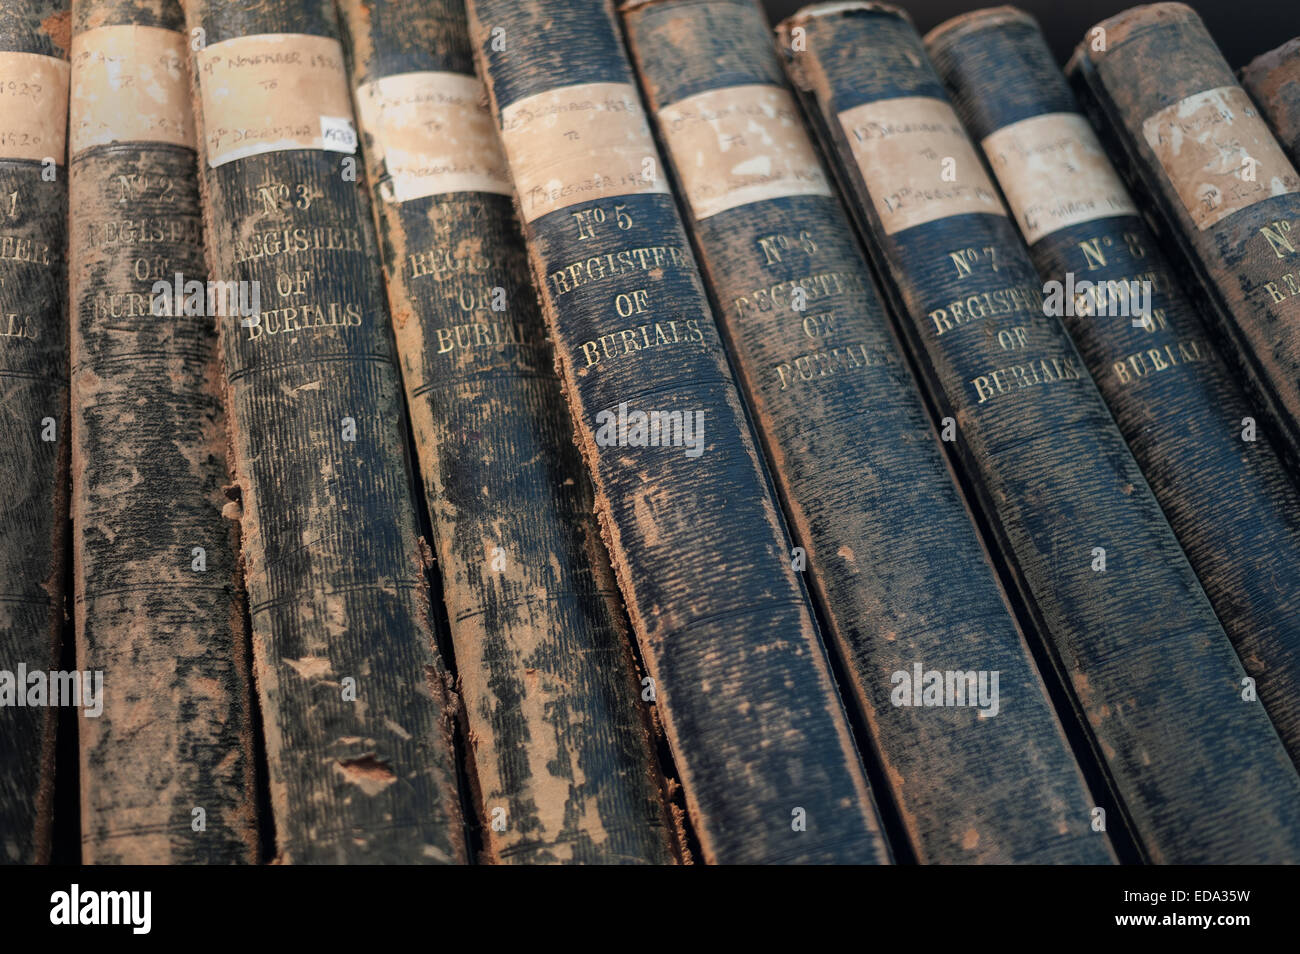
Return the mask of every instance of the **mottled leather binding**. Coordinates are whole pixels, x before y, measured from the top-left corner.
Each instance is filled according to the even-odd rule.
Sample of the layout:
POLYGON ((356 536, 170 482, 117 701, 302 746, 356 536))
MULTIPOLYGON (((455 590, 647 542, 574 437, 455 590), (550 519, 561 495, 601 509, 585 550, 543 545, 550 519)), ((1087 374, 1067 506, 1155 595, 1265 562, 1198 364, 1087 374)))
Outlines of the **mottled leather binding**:
POLYGON ((766 19, 755 0, 654 0, 624 5, 628 40, 697 247, 702 270, 797 540, 806 548, 808 578, 822 603, 829 637, 841 655, 917 860, 936 863, 1105 863, 1113 859, 1107 837, 1089 829, 1092 800, 937 441, 849 222, 822 169, 783 74, 766 19), (982 714, 975 699, 960 707, 895 706, 896 672, 911 674, 917 662, 927 670, 999 672, 1000 705, 982 714), (796 287, 807 298, 802 309, 793 307, 796 287))
POLYGON ((1092 28, 1066 67, 1067 75, 1090 119, 1167 239, 1177 261, 1203 287, 1214 326, 1227 344, 1223 356, 1245 382, 1253 400, 1278 431, 1293 470, 1300 465, 1300 178, 1193 10, 1179 3, 1159 3, 1134 8, 1092 28))
POLYGON ((266 742, 271 801, 280 860, 291 862, 458 862, 466 858, 452 747, 453 702, 431 628, 425 551, 419 536, 413 483, 405 449, 406 422, 378 251, 356 145, 335 10, 329 0, 262 0, 248 4, 184 0, 192 43, 209 270, 214 281, 259 283, 260 313, 219 319, 254 651, 254 667, 266 742))
POLYGON ((1300 780, 1262 706, 1241 699, 1246 674, 1060 320, 1044 315, 1043 286, 996 192, 950 106, 915 31, 902 11, 881 4, 835 3, 812 8, 781 24, 780 33, 793 78, 825 134, 867 243, 938 413, 954 418, 957 439, 949 446, 995 530, 1010 573, 1072 694, 1145 857, 1161 862, 1294 860, 1300 857, 1300 780))
POLYGON ((754 439, 679 217, 665 180, 610 5, 600 0, 484 0, 469 3, 471 39, 511 167, 533 272, 585 460, 592 474, 602 530, 650 676, 705 862, 884 862, 887 849, 804 585, 792 564, 792 547, 754 439), (653 411, 659 426, 652 446, 647 424, 653 411))
POLYGON ((65 544, 69 448, 66 265, 67 184, 64 145, 69 18, 67 0, 16 0, 0 5, 0 74, 5 86, 0 109, 0 487, 0 664, 15 695, 0 710, 0 863, 48 861, 50 851, 56 706, 17 704, 16 693, 27 693, 29 673, 58 671, 65 609, 65 544))
POLYGON ((1242 85, 1260 108, 1277 138, 1286 150, 1293 165, 1300 165, 1300 36, 1277 48, 1262 54, 1242 69, 1240 76, 1242 85))
POLYGON ((252 735, 245 623, 237 572, 236 524, 222 516, 228 479, 216 326, 206 314, 177 313, 174 279, 206 281, 188 73, 188 37, 177 0, 74 0, 69 161, 69 236, 73 433, 72 500, 78 668, 104 672, 103 713, 80 721, 83 863, 224 863, 256 861, 252 735), (146 78, 172 95, 154 99, 142 114, 134 85, 146 78))
POLYGON ((1073 176, 1049 157, 1038 170, 1055 194, 1045 205, 1016 181, 1000 181, 1007 196, 1024 195, 1028 228, 1042 235, 1030 244, 1031 255, 1045 282, 1150 283, 1149 319, 1114 313, 1110 298, 1090 298, 1063 319, 1223 624, 1293 760, 1300 763, 1300 589, 1287 582, 1300 577, 1300 500, 1277 449, 1262 430, 1253 443, 1242 439, 1242 420, 1255 411, 1219 356, 1201 316, 1088 127, 1034 19, 1013 8, 1000 8, 959 17, 926 36, 927 48, 968 130, 982 145, 995 175, 1022 176, 1026 163, 1006 153, 1038 150, 1040 156, 1060 155, 1075 169, 1073 176))
POLYGON ((511 863, 668 863, 675 853, 646 714, 642 709, 623 609, 596 523, 591 488, 576 446, 512 204, 509 178, 473 66, 462 0, 342 0, 340 6, 402 372, 428 504, 477 774, 486 858, 511 863), (485 189, 433 170, 461 167, 492 178, 485 189), (443 133, 437 140, 421 139, 420 127, 443 133))

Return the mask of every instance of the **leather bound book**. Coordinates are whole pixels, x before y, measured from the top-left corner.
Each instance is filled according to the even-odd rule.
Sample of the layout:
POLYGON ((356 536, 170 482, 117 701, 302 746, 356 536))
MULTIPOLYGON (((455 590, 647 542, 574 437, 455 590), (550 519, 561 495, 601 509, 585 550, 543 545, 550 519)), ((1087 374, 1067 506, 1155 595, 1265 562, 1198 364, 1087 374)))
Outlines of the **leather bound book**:
POLYGON ((351 56, 351 78, 387 280, 397 346, 432 526, 477 775, 486 859, 515 863, 667 863, 674 859, 674 842, 621 602, 595 520, 591 488, 576 447, 513 209, 511 181, 471 57, 463 0, 341 0, 342 23, 351 56))
POLYGON ((511 170, 531 264, 583 455, 593 478, 602 531, 645 661, 705 862, 883 862, 889 858, 865 776, 777 503, 759 453, 650 131, 611 6, 601 0, 480 0, 469 4, 471 39, 511 170))
POLYGON ((702 268, 796 538, 806 551, 807 577, 822 604, 828 637, 841 656, 916 858, 925 863, 1104 863, 1114 859, 1106 836, 1090 830, 1089 811, 1094 805, 928 419, 848 220, 815 151, 776 55, 767 21, 755 0, 655 0, 624 5, 628 39, 686 214, 702 268), (918 663, 924 672, 957 673, 964 692, 941 705, 915 705, 911 683, 918 663), (967 676, 984 681, 984 705, 968 687, 967 676))
MULTIPOLYGON (((50 859, 56 705, 49 704, 50 674, 59 671, 65 606, 65 545, 69 448, 66 259, 67 180, 65 150, 68 86, 69 13, 67 0, 14 0, 0 4, 0 487, 0 701, 0 863, 33 863, 50 859)), ((60 697, 71 697, 71 683, 60 678, 60 697)))
POLYGON ((235 284, 241 305, 217 316, 224 366, 247 590, 275 829, 281 862, 458 862, 466 858, 452 741, 455 707, 431 627, 426 551, 419 535, 413 483, 405 448, 406 420, 378 250, 365 187, 334 5, 330 0, 268 0, 254 4, 185 0, 195 75, 194 89, 211 281, 235 284))
POLYGON ((1300 36, 1277 48, 1261 55, 1240 71, 1242 85, 1258 106, 1279 141, 1286 151, 1293 166, 1300 164, 1300 36))
POLYGON ((224 863, 256 861, 252 736, 245 624, 237 574, 235 524, 222 516, 228 473, 216 329, 204 301, 186 300, 186 284, 206 282, 188 61, 188 39, 177 0, 74 0, 69 137, 69 236, 73 433, 72 500, 78 665, 102 675, 105 691, 100 713, 84 710, 80 728, 83 863, 224 863))
POLYGON ((1253 442, 1243 440, 1242 421, 1255 411, 1219 356, 1202 318, 1076 104, 1035 21, 1013 7, 970 13, 939 27, 927 37, 927 47, 968 130, 979 142, 1044 281, 1055 284, 1062 318, 1209 597, 1293 760, 1300 763, 1300 590, 1283 581, 1300 578, 1300 501, 1280 455, 1262 430, 1253 442))
POLYGON ((1122 164, 1170 243, 1177 261, 1204 289, 1215 328, 1227 344, 1224 355, 1247 385, 1252 399, 1277 430, 1293 471, 1300 463, 1300 239, 1300 176, 1193 10, 1179 3, 1158 3, 1132 9, 1094 26, 1074 54, 1066 71, 1089 116, 1118 163, 1122 164))
POLYGON ((1011 577, 1073 698, 1145 857, 1160 862, 1239 862, 1300 859, 1300 780, 1262 706, 1242 699, 1245 671, 1061 321, 1045 313, 1044 286, 905 14, 883 4, 837 3, 812 7, 779 28, 793 78, 821 127, 902 330, 938 414, 953 418, 956 439, 948 445, 998 539, 1011 577))

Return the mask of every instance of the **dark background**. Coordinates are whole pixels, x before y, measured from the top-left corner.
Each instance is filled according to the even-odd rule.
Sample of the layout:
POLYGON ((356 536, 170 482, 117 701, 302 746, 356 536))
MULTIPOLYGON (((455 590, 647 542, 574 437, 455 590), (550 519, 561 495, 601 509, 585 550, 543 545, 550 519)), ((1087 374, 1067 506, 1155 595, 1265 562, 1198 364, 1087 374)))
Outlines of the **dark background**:
MULTIPOLYGON (((1199 13, 1234 69, 1239 69, 1256 56, 1300 35, 1300 0, 1183 0, 1199 13)), ((1021 0, 1014 5, 1036 17, 1062 65, 1091 27, 1102 20, 1138 4, 1139 0, 1021 0)), ((894 0, 894 5, 906 9, 922 34, 951 17, 973 10, 1000 5, 995 2, 976 0, 894 0)), ((808 4, 812 0, 762 0, 773 24, 808 4)))

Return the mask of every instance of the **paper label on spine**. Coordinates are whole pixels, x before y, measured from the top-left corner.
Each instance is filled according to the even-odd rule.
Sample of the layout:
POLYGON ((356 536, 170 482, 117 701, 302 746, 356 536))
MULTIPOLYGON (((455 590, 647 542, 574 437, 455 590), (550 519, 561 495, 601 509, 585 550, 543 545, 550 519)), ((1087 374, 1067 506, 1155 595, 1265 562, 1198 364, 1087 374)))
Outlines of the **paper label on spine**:
POLYGON ((841 112, 838 117, 885 232, 891 234, 927 222, 961 214, 974 213, 1007 214, 951 105, 933 97, 901 97, 862 104, 841 112))
POLYGON ((531 221, 553 211, 603 198, 650 193, 665 194, 669 191, 636 87, 625 83, 589 83, 557 88, 514 102, 502 110, 502 139, 525 221, 531 221))
POLYGON ((1024 237, 1030 244, 1063 228, 1106 217, 1138 215, 1137 209, 1087 121, 1076 113, 1053 113, 1025 119, 997 130, 983 140, 982 147, 1024 237))
POLYGON ((702 220, 732 208, 750 203, 798 195, 832 195, 831 190, 803 125, 798 108, 791 94, 781 87, 759 84, 715 89, 699 93, 659 110, 658 121, 695 217, 702 220))
POLYGON ((0 158, 39 161, 49 158, 61 165, 65 160, 67 111, 70 67, 66 60, 38 54, 0 51, 0 158))
POLYGON ((486 105, 483 85, 476 77, 458 73, 428 71, 389 76, 361 85, 357 91, 358 119, 371 144, 370 162, 381 172, 379 192, 386 201, 399 203, 420 197, 460 192, 484 192, 511 196, 513 190, 502 149, 486 105))
POLYGON ((354 153, 357 141, 341 46, 336 39, 306 34, 261 34, 235 38, 213 44, 196 53, 208 164, 213 167, 246 157, 269 152, 309 149, 354 153))
POLYGON ((1300 178, 1248 96, 1239 86, 1227 86, 1196 93, 1151 115, 1143 123, 1143 135, 1173 185, 1178 196, 1199 230, 1206 230, 1224 218, 1265 199, 1284 194, 1300 192, 1300 178))
POLYGON ((153 142, 192 147, 196 146, 189 86, 187 37, 178 32, 154 27, 119 25, 97 28, 73 35, 71 51, 72 70, 69 133, 71 154, 93 146, 115 142, 153 142))

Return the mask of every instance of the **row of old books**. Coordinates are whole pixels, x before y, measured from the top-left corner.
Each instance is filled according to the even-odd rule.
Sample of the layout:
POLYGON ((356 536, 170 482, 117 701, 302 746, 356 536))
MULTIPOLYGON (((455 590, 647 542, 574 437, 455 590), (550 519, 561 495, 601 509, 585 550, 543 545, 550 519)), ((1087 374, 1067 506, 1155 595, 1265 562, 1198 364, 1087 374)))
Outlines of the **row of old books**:
POLYGON ((1142 6, 1095 26, 1062 73, 1032 18, 1010 7, 970 12, 920 37, 904 11, 877 3, 820 3, 773 27, 747 0, 352 0, 5 0, 0 5, 0 727, 0 858, 47 861, 55 834, 79 831, 83 862, 959 862, 1274 862, 1300 860, 1300 175, 1300 46, 1281 47, 1235 77, 1190 7, 1142 6), (76 766, 55 758, 59 711, 75 708, 76 766), (76 786, 81 820, 54 816, 56 787, 76 786))

